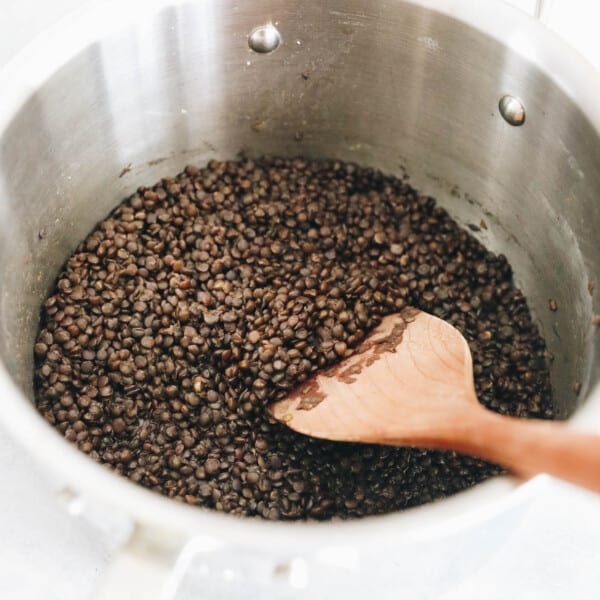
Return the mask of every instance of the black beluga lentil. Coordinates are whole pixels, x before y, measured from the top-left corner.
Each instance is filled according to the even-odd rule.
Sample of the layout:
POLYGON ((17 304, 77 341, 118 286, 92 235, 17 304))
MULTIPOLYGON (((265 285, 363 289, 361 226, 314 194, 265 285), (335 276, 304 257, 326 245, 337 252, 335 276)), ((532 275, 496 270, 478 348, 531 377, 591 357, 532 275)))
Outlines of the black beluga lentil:
POLYGON ((350 518, 402 509, 457 492, 501 471, 497 466, 457 453, 327 442, 304 437, 271 420, 264 408, 315 372, 349 355, 381 317, 411 305, 446 319, 464 333, 473 354, 476 388, 481 402, 498 412, 522 416, 552 418, 551 390, 545 347, 522 293, 513 285, 511 269, 504 256, 493 254, 449 217, 447 212, 397 178, 342 162, 268 158, 210 163, 205 169, 191 168, 150 188, 141 188, 102 221, 67 261, 42 309, 41 328, 34 347, 36 403, 40 413, 79 449, 135 482, 178 500, 239 515, 259 515, 267 519, 350 518))

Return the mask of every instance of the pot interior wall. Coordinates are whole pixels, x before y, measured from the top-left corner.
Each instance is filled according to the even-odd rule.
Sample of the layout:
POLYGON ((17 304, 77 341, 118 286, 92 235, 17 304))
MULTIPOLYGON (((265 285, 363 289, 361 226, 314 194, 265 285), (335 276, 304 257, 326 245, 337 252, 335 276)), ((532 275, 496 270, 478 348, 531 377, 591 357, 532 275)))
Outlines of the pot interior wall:
POLYGON ((137 187, 213 157, 231 159, 241 150, 250 155, 270 154, 333 157, 377 167, 389 173, 409 173, 414 186, 433 195, 462 222, 488 225, 477 234, 490 249, 507 254, 555 358, 552 374, 556 405, 563 416, 576 408, 575 384, 592 382, 592 300, 587 283, 600 273, 600 252, 594 236, 600 225, 600 144, 598 133, 550 77, 501 44, 453 19, 406 2, 335 0, 325 3, 280 1, 276 8, 268 1, 207 0, 168 8, 89 46, 44 82, 16 114, 0 139, 0 354, 11 375, 31 398, 32 342, 37 327, 40 304, 63 261, 94 224, 137 187), (247 33, 272 18, 282 34, 282 46, 271 54, 259 55, 247 48, 247 33), (525 126, 512 128, 497 114, 498 99, 507 92, 520 97, 528 108, 525 126), (557 300, 558 312, 549 311, 549 298, 557 300))

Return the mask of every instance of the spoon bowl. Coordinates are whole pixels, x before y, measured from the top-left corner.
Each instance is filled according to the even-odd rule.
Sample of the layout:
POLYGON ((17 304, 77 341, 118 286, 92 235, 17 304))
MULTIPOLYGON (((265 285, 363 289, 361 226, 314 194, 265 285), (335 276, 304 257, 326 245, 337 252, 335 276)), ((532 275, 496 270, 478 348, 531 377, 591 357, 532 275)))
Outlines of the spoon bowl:
POLYGON ((274 417, 300 433, 330 440, 412 446, 462 451, 499 463, 524 477, 545 472, 600 492, 600 437, 570 431, 562 424, 503 416, 488 410, 478 402, 474 386, 472 360, 468 344, 460 332, 447 322, 417 309, 409 308, 402 312, 385 317, 350 357, 306 381, 286 398, 269 406, 274 417))

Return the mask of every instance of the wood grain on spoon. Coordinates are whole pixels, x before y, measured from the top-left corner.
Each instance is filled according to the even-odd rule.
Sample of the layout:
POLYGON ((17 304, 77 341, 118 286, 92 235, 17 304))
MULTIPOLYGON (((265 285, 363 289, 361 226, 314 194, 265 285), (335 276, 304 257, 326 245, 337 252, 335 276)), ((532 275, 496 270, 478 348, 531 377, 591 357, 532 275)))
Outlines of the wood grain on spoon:
POLYGON ((411 307, 402 313, 386 317, 351 357, 325 371, 318 373, 283 400, 270 406, 273 416, 298 432, 324 439, 455 450, 475 455, 502 465, 523 477, 546 473, 600 492, 600 436, 570 431, 564 424, 538 420, 527 420, 503 416, 488 410, 478 402, 474 387, 471 354, 467 343, 458 330, 445 321, 411 307))

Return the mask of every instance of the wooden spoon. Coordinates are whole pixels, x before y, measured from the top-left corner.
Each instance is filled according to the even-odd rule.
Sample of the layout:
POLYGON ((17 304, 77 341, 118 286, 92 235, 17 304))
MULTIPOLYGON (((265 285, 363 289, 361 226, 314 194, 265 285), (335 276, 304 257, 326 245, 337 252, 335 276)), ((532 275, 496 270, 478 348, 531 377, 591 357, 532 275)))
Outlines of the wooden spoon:
POLYGON ((351 357, 305 382, 285 399, 269 406, 273 416, 298 432, 323 439, 455 450, 481 457, 504 466, 520 476, 527 478, 539 473, 546 473, 600 492, 600 436, 577 433, 568 429, 562 424, 539 420, 525 420, 500 415, 488 410, 478 402, 474 388, 471 354, 467 343, 459 331, 443 320, 415 309, 386 317, 351 357))

